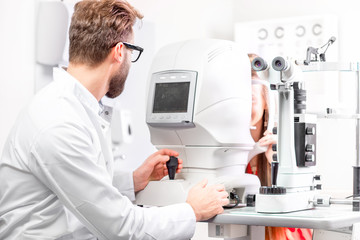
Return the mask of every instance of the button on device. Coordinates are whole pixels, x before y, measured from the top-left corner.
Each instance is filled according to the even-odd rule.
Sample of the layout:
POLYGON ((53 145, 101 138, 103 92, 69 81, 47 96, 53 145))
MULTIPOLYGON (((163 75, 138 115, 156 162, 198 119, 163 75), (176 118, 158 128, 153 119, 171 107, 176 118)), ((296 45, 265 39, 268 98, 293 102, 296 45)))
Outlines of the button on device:
POLYGON ((315 145, 313 144, 307 144, 306 146, 306 150, 305 148, 306 152, 314 152, 315 150, 315 145))
POLYGON ((315 135, 315 131, 316 133, 315 128, 316 127, 307 127, 306 130, 306 134, 309 135, 315 135))
POLYGON ((306 154, 305 159, 306 162, 314 162, 315 160, 315 156, 312 154, 306 154))
POLYGON ((314 178, 314 180, 321 180, 321 176, 319 175, 315 175, 314 178))
POLYGON ((272 132, 275 136, 277 133, 277 127, 275 127, 272 129, 272 132))
POLYGON ((275 153, 277 150, 277 144, 272 144, 272 149, 275 153))

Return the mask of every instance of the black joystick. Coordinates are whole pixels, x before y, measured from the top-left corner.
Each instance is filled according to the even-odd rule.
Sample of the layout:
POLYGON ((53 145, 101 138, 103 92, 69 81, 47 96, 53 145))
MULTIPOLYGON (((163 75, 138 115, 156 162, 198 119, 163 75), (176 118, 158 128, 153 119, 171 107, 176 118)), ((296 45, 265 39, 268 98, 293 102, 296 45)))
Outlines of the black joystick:
POLYGON ((166 164, 168 171, 169 178, 170 180, 174 180, 177 167, 178 167, 178 158, 174 157, 175 156, 170 156, 170 160, 166 162, 166 164))
POLYGON ((277 178, 278 172, 279 162, 275 161, 274 161, 272 162, 271 163, 271 183, 272 187, 277 187, 277 178))
POLYGON ((286 194, 286 188, 277 186, 277 177, 278 173, 279 163, 278 161, 273 161, 271 164, 271 185, 273 185, 269 187, 265 186, 260 187, 259 193, 262 194, 275 194, 277 195, 282 194, 286 194))

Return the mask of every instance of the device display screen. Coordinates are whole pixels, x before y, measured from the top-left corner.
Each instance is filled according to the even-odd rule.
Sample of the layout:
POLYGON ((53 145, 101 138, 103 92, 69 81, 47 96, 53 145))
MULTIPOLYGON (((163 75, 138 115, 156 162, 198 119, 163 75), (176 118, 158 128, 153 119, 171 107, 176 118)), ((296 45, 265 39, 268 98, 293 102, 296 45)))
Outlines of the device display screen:
POLYGON ((155 93, 153 107, 153 113, 170 113, 187 112, 188 100, 189 94, 190 82, 176 82, 174 83, 156 83, 155 89, 155 93))

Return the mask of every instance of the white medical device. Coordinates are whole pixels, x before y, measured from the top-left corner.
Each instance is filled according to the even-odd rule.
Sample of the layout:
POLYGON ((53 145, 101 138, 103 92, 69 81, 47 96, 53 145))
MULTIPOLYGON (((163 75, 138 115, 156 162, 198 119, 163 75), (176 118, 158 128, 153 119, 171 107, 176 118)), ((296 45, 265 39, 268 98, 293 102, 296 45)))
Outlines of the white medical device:
MULTIPOLYGON (((277 130, 278 138, 278 145, 272 149, 278 152, 277 153, 272 164, 272 186, 268 187, 262 187, 256 197, 256 211, 267 213, 279 213, 296 211, 309 209, 314 207, 313 201, 316 189, 321 187, 321 185, 316 185, 314 181, 319 180, 319 176, 315 176, 316 156, 316 116, 312 115, 306 114, 306 91, 303 87, 303 81, 301 77, 301 70, 297 67, 293 61, 285 59, 281 57, 275 57, 272 62, 272 69, 281 73, 280 74, 277 82, 271 86, 272 90, 277 91, 279 99, 279 117, 277 130)), ((255 58, 252 65, 253 69, 259 71, 266 69, 259 66, 266 62, 260 58, 255 58)))
POLYGON ((162 206, 185 201, 190 187, 205 178, 209 179, 210 183, 223 183, 228 191, 235 191, 244 204, 247 194, 254 194, 258 191, 260 184, 258 179, 255 175, 245 174, 245 169, 248 163, 248 153, 253 149, 254 143, 250 133, 251 107, 251 71, 249 57, 234 42, 223 40, 206 39, 202 40, 191 40, 168 45, 158 52, 153 62, 151 69, 148 89, 146 121, 150 131, 151 141, 158 149, 167 148, 178 151, 183 162, 183 169, 181 173, 176 175, 175 180, 166 179, 150 182, 146 188, 136 195, 136 204, 162 206))

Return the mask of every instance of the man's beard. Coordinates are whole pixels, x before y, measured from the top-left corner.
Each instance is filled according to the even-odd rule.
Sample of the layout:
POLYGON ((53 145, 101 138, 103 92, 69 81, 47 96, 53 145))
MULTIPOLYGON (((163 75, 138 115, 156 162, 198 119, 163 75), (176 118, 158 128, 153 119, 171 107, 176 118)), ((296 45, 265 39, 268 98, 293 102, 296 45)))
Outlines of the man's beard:
POLYGON ((119 68, 117 72, 111 77, 108 91, 106 94, 107 97, 111 98, 115 98, 121 94, 123 92, 127 76, 128 76, 130 65, 129 63, 123 63, 124 66, 119 68))

